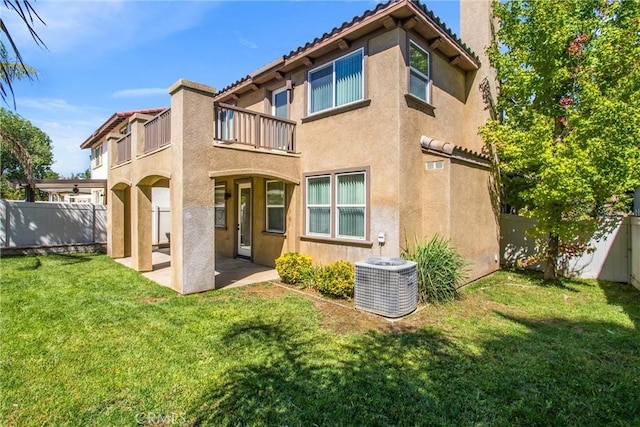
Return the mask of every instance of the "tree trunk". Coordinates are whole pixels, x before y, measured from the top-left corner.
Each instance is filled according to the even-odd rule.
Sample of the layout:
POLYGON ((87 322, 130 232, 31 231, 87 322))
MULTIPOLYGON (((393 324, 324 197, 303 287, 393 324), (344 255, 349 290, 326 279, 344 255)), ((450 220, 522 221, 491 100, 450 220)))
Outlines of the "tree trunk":
POLYGON ((548 238, 548 240, 545 257, 545 261, 544 280, 548 281, 557 279, 557 273, 556 268, 559 246, 559 237, 557 234, 550 232, 548 238))

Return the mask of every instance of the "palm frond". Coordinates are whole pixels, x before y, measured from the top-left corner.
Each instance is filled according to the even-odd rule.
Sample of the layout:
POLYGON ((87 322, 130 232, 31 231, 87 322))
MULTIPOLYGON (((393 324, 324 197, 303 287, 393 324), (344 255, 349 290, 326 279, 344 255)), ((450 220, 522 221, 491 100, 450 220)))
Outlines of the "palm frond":
MULTIPOLYGON (((0 32, 5 35, 10 46, 16 58, 15 62, 7 61, 8 55, 7 50, 2 41, 0 41, 1 48, 3 52, 2 62, 0 62, 0 97, 5 101, 10 92, 13 98, 14 110, 16 107, 15 100, 15 96, 12 83, 15 79, 24 78, 31 80, 37 76, 33 68, 26 65, 20 52, 18 47, 14 41, 9 30, 6 26, 4 21, 0 17, 0 32)), ((46 45, 36 31, 34 27, 37 21, 46 25, 42 18, 36 12, 29 0, 3 0, 3 3, 6 8, 15 12, 25 24, 31 36, 37 45, 46 50, 46 45)))

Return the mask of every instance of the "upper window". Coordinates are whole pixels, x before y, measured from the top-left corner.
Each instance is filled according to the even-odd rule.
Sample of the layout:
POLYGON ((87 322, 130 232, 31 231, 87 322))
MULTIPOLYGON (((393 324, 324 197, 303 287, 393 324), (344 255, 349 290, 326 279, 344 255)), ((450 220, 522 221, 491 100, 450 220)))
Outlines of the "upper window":
POLYGON ((96 168, 100 167, 102 164, 102 159, 103 145, 101 144, 91 149, 93 150, 92 151, 92 159, 93 167, 96 168))
POLYGON ((288 119, 289 115, 288 109, 289 99, 289 91, 285 88, 279 90, 272 93, 272 116, 288 119))
POLYGON ((364 55, 362 48, 357 51, 337 59, 325 65, 310 71, 308 76, 309 84, 309 114, 319 113, 318 112, 337 107, 357 101, 362 100, 364 95, 363 62, 364 55))
POLYGON ((226 197, 225 199, 226 191, 226 185, 215 185, 215 198, 214 202, 215 212, 215 227, 226 227, 226 197))
POLYGON ((362 240, 366 238, 366 172, 361 172, 336 173, 318 176, 306 177, 306 234, 314 235, 362 240))
POLYGON ((284 233, 285 229, 285 183, 280 181, 267 181, 266 186, 266 227, 267 231, 274 232, 284 233))
POLYGON ((427 102, 430 102, 430 73, 429 54, 412 41, 411 40, 409 48, 409 64, 410 68, 409 87, 409 92, 413 95, 427 102))

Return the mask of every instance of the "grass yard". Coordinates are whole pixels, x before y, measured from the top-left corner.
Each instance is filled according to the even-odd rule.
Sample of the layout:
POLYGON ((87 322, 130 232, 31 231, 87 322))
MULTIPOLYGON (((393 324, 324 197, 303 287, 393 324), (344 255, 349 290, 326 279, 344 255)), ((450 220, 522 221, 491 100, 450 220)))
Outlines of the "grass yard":
POLYGON ((564 281, 545 286, 535 275, 502 272, 468 286, 458 302, 442 306, 428 306, 404 320, 395 323, 269 284, 181 297, 101 255, 5 258, 0 261, 1 424, 7 426, 64 425, 76 426, 177 425, 402 426, 406 425, 481 426, 640 426, 640 293, 631 286, 593 281, 564 281))

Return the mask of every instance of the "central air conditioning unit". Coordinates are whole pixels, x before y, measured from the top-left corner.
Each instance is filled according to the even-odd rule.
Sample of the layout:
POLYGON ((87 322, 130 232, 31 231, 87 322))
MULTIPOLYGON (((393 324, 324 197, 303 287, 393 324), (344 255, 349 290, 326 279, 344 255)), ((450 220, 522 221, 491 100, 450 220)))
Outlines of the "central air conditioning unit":
POLYGON ((417 307, 418 288, 417 271, 417 264, 412 261, 408 261, 398 258, 382 258, 373 258, 355 263, 355 293, 354 302, 355 308, 392 318, 404 316, 414 311, 417 307))

